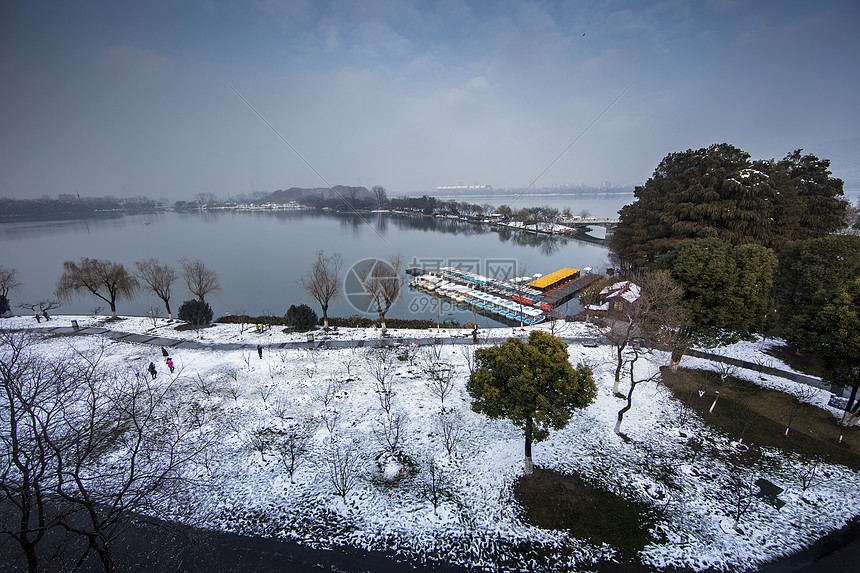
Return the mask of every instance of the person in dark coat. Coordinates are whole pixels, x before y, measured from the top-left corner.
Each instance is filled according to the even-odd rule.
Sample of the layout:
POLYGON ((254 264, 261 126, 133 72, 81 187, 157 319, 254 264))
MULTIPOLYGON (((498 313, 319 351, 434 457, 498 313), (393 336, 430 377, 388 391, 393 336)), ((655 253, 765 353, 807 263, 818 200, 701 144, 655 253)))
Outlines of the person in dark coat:
POLYGON ((169 355, 168 351, 162 345, 161 349, 163 356, 163 357, 167 358, 169 355))
POLYGON ((148 369, 149 373, 150 373, 153 380, 155 379, 157 375, 157 371, 155 366, 154 363, 150 362, 148 369))
POLYGON ((262 359, 263 350, 262 346, 258 344, 257 347, 258 354, 260 359, 262 359))

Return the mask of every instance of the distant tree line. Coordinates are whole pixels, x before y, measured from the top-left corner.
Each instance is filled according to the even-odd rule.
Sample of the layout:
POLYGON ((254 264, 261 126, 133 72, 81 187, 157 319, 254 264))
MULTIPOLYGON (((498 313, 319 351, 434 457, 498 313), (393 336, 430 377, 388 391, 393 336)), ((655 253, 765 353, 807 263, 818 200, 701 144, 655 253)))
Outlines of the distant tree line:
POLYGON ((160 207, 156 202, 145 197, 120 198, 109 196, 97 198, 66 194, 60 194, 56 200, 46 197, 35 199, 16 199, 0 198, 0 220, 8 221, 17 219, 83 217, 96 215, 100 216, 140 211, 148 211, 160 207))

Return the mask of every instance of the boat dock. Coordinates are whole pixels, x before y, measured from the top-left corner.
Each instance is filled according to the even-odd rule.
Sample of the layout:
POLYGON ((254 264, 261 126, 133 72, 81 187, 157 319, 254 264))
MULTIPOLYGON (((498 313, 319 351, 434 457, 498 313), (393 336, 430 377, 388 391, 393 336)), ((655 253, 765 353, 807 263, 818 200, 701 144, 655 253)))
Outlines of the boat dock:
POLYGON ((473 310, 485 312, 505 322, 521 322, 525 324, 536 324, 548 318, 553 319, 564 318, 563 314, 555 310, 597 279, 596 275, 580 276, 579 269, 566 268, 538 278, 524 277, 507 280, 495 279, 451 267, 444 267, 433 271, 416 268, 407 269, 405 273, 416 278, 410 282, 410 286, 423 289, 437 296, 451 299, 458 303, 470 306, 473 310))

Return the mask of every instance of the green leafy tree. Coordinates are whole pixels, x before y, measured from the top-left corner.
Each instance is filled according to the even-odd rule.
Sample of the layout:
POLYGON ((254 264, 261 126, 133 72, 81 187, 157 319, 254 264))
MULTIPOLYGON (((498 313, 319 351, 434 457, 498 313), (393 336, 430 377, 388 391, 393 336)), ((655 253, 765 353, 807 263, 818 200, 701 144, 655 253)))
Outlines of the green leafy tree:
POLYGON ((834 235, 826 237, 792 243, 780 252, 775 292, 780 321, 786 341, 793 347, 819 354, 824 362, 824 378, 834 384, 852 388, 843 424, 853 424, 860 415, 860 401, 856 398, 860 383, 860 325, 857 318, 860 301, 860 237, 854 236, 834 235))
POLYGON ((842 423, 851 427, 860 417, 860 402, 857 395, 860 388, 860 276, 849 282, 831 297, 822 291, 814 297, 814 301, 820 305, 818 310, 807 324, 808 345, 818 351, 824 360, 825 370, 825 378, 831 382, 852 389, 842 423))
POLYGON ((669 271, 673 279, 684 288, 683 303, 687 312, 687 325, 676 339, 671 364, 676 368, 687 346, 692 343, 708 346, 733 343, 741 339, 747 339, 767 326, 771 308, 771 289, 773 282, 773 271, 777 263, 776 257, 770 249, 752 244, 735 246, 717 239, 699 239, 682 243, 670 253, 658 259, 657 266, 669 271))
POLYGON ((620 224, 612 239, 612 255, 618 267, 651 267, 658 257, 669 252, 682 242, 690 239, 717 238, 734 245, 752 243, 778 250, 789 241, 824 236, 840 228, 844 223, 847 205, 842 196, 843 181, 830 177, 829 161, 795 151, 781 161, 751 161, 748 153, 726 143, 700 149, 670 154, 662 160, 652 177, 642 186, 635 188, 636 201, 620 210, 620 224))
POLYGON ((566 344, 558 337, 539 331, 532 331, 527 342, 513 338, 500 345, 478 350, 475 354, 476 369, 470 376, 466 389, 473 398, 472 411, 485 414, 491 418, 507 418, 524 430, 525 444, 525 473, 532 473, 532 443, 545 440, 551 431, 563 429, 569 421, 574 409, 585 407, 593 401, 597 392, 590 368, 581 364, 575 368, 570 363, 566 344))
POLYGON ((826 302, 848 282, 860 276, 860 237, 847 235, 833 235, 822 238, 793 242, 779 252, 779 262, 775 275, 775 297, 783 334, 789 344, 800 349, 806 349, 806 330, 820 309, 814 299, 818 293, 817 301, 826 302))
POLYGON ((186 300, 179 308, 178 313, 179 319, 190 324, 195 327, 206 326, 213 320, 213 312, 209 304, 197 299, 186 300))
POLYGON ((313 329, 317 324, 319 320, 315 312, 306 304, 291 305, 285 315, 287 325, 298 331, 305 331, 313 329))
POLYGON ((59 299, 69 301, 73 296, 87 291, 109 304, 113 319, 117 317, 116 304, 118 300, 131 299, 138 288, 138 282, 134 276, 128 272, 122 264, 105 260, 82 258, 79 262, 69 261, 63 262, 63 273, 57 283, 56 294, 59 299))

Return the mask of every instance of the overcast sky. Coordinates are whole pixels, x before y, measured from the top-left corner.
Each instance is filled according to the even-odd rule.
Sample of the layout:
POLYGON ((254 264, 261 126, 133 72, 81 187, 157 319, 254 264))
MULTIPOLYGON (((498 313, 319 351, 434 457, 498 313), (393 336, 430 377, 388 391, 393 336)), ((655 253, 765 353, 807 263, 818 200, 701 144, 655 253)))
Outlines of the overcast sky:
POLYGON ((860 136, 860 12, 855 1, 765 1, 719 0, 515 2, 299 1, 148 0, 143 2, 4 1, 0 14, 0 197, 29 197, 70 193, 184 199, 205 191, 221 196, 323 184, 384 185, 391 195, 418 193, 460 183, 523 188, 545 171, 536 184, 642 184, 667 153, 729 141, 757 158, 781 158, 795 148, 828 149, 860 136), (306 159, 306 164, 235 94, 230 85, 306 159))

